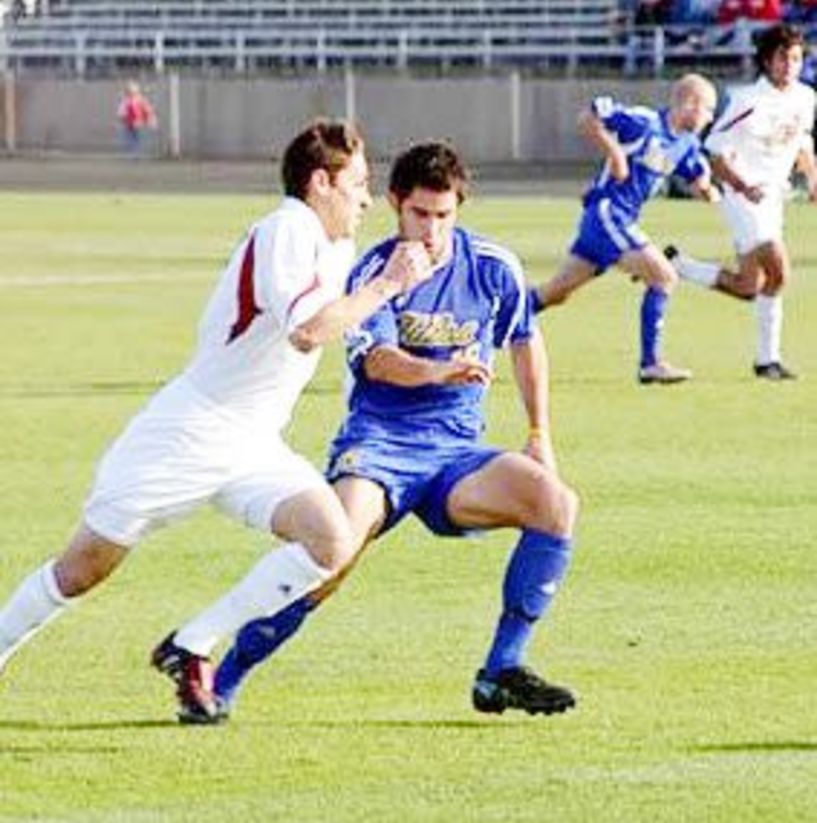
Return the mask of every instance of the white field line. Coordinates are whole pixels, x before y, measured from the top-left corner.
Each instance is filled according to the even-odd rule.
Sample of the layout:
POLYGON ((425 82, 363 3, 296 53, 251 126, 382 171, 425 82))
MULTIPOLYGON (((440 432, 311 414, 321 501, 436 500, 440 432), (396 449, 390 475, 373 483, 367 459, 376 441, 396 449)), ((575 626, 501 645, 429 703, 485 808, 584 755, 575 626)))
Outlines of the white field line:
POLYGON ((18 276, 0 277, 0 288, 16 288, 65 286, 106 285, 179 282, 203 282, 212 281, 212 275, 194 274, 146 273, 138 275, 109 275, 105 274, 56 276, 52 275, 38 276, 18 276))

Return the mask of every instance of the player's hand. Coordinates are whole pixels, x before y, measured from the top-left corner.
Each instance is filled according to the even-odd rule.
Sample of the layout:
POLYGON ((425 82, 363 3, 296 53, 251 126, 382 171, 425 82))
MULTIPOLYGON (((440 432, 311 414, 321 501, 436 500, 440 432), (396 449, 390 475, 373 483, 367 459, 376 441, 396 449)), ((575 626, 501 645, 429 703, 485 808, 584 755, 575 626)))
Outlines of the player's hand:
POLYGON ((418 241, 402 241, 397 243, 381 275, 389 284, 394 286, 399 294, 410 290, 431 277, 433 269, 429 255, 423 243, 418 241))
POLYGON ((531 432, 524 448, 522 452, 555 473, 557 471, 556 458, 550 438, 546 434, 538 432, 531 432))
POLYGON ((765 193, 761 185, 747 185, 741 190, 740 194, 752 203, 756 204, 765 198, 765 193))
POLYGON ((432 365, 433 374, 431 382, 447 385, 479 384, 487 387, 493 381, 493 373, 486 365, 478 361, 462 360, 453 360, 449 361, 434 361, 432 365))
POLYGON ((722 195, 720 189, 715 186, 710 182, 708 182, 700 188, 700 195, 703 200, 709 203, 719 203, 722 199, 722 195))

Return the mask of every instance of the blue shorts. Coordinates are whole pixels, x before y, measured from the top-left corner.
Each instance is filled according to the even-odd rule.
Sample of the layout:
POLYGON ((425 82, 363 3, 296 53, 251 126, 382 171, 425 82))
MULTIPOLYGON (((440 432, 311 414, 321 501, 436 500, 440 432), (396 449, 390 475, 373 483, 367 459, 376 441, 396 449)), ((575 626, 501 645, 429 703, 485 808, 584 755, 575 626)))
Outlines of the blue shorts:
POLYGON ((643 248, 650 242, 649 238, 638 226, 632 216, 612 206, 609 200, 605 199, 588 205, 583 212, 576 237, 570 249, 570 253, 598 266, 597 274, 601 274, 608 268, 616 263, 625 253, 643 248))
POLYGON ((392 528, 409 513, 415 513, 433 533, 443 536, 461 536, 479 530, 462 527, 452 522, 446 511, 448 498, 454 486, 463 478, 475 472, 503 452, 499 449, 458 441, 446 443, 417 442, 413 443, 356 438, 341 435, 332 443, 327 474, 330 482, 345 476, 361 477, 376 483, 384 489, 389 509, 381 534, 392 528))

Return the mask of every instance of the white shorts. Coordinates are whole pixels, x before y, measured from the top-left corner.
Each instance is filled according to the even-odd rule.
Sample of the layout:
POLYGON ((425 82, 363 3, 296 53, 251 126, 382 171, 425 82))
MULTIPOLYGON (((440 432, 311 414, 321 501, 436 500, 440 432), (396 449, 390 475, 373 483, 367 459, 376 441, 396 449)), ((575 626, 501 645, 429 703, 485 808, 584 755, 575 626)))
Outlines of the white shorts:
POLYGON ((764 190, 766 196, 758 203, 752 203, 741 195, 736 194, 733 190, 726 188, 720 206, 731 232, 736 250, 739 255, 745 255, 764 243, 783 240, 783 191, 776 187, 770 187, 764 190))
POLYGON ((104 455, 97 468, 94 485, 85 504, 85 522, 95 533, 121 546, 132 546, 152 530, 183 517, 205 502, 213 504, 238 521, 268 533, 274 511, 280 503, 303 491, 328 486, 320 472, 283 442, 276 431, 244 429, 226 418, 201 396, 189 393, 189 386, 169 385, 130 424, 104 455))

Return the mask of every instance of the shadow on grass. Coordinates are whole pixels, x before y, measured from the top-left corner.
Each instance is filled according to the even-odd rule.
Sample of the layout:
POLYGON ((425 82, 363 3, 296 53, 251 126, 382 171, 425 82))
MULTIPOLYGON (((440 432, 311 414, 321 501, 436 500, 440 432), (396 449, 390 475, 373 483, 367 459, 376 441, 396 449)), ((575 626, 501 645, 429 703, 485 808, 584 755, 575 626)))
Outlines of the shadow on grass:
POLYGON ((227 728, 255 728, 269 726, 280 728, 324 730, 328 731, 360 728, 385 729, 447 730, 489 732, 498 728, 509 729, 529 729, 523 718, 490 718, 470 720, 462 719, 416 719, 326 720, 320 719, 283 721, 277 720, 254 720, 249 716, 223 724, 184 726, 174 719, 160 720, 149 719, 116 721, 47 723, 42 721, 0 721, 0 754, 15 750, 3 745, 3 732, 31 732, 35 733, 50 732, 90 732, 99 731, 172 729, 227 728))
POLYGON ((287 725, 296 726, 321 727, 331 729, 340 729, 358 727, 370 728, 417 729, 448 729, 465 730, 469 729, 482 730, 493 728, 499 726, 510 727, 520 725, 510 720, 451 720, 443 719, 411 720, 396 720, 380 719, 382 720, 332 721, 293 722, 287 725))
POLYGON ((2 739, 2 732, 6 731, 27 732, 69 732, 110 731, 132 729, 179 728, 179 723, 175 720, 150 720, 109 721, 68 723, 50 723, 38 721, 0 721, 0 752, 5 751, 2 739))
POLYGON ((32 758, 39 758, 50 755, 90 755, 95 757, 101 754, 118 754, 128 750, 122 747, 104 746, 88 746, 84 747, 74 746, 62 746, 54 747, 50 745, 34 746, 13 746, 7 747, 0 744, 0 757, 7 755, 21 759, 32 758))
POLYGON ((817 751, 817 741, 794 740, 792 741, 749 741, 741 743, 715 744, 692 747, 692 751, 703 753, 721 753, 764 752, 775 753, 783 751, 817 751))

